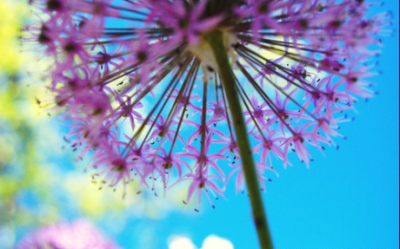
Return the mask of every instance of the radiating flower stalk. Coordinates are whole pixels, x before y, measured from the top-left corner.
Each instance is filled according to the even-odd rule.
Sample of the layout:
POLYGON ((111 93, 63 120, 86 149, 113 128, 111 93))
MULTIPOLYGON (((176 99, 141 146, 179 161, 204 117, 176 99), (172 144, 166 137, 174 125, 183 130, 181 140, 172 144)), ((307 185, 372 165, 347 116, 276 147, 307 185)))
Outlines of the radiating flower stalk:
POLYGON ((70 132, 65 138, 75 150, 80 149, 79 159, 91 152, 93 179, 113 188, 120 184, 124 187, 136 178, 142 184, 139 193, 146 188, 158 195, 158 182, 164 192, 185 180, 190 182, 186 203, 196 196, 198 209, 202 195, 214 206, 212 198, 223 195, 229 181, 235 177, 236 191, 243 190, 246 182, 253 210, 253 215, 262 248, 272 248, 260 192, 271 174, 277 174, 272 164, 273 157, 285 165, 292 165, 292 154, 297 154, 298 158, 308 166, 313 159, 310 150, 313 146, 322 152, 328 147, 338 147, 333 138, 342 136, 338 131, 341 123, 354 120, 348 116, 357 101, 357 96, 367 99, 376 95, 370 88, 373 84, 365 78, 375 75, 373 60, 378 53, 373 47, 380 44, 379 36, 390 35, 392 31, 384 29, 391 21, 391 14, 385 13, 371 17, 366 16, 368 9, 381 3, 358 0, 138 0, 30 0, 34 10, 41 20, 25 29, 29 35, 24 39, 37 44, 36 49, 42 49, 45 57, 53 58, 54 63, 48 76, 51 80, 48 90, 55 96, 54 104, 43 107, 61 111, 69 122, 70 132))

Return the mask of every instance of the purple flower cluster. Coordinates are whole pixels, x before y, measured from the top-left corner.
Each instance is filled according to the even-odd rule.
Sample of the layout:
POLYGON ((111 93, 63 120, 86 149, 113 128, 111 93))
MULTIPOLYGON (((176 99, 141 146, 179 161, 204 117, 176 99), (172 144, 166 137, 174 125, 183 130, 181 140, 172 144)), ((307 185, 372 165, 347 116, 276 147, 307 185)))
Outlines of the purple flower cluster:
POLYGON ((77 221, 72 223, 62 223, 44 227, 37 231, 32 233, 22 240, 20 244, 15 249, 89 249, 116 249, 120 248, 113 243, 105 239, 101 233, 90 223, 85 221, 77 221))
POLYGON ((375 74, 370 72, 373 65, 368 62, 378 53, 369 49, 381 43, 377 36, 390 32, 384 28, 391 20, 387 13, 369 17, 365 14, 369 8, 379 3, 356 0, 131 0, 31 0, 32 5, 42 20, 26 28, 29 40, 39 43, 45 57, 55 58, 50 73, 51 84, 48 88, 55 96, 54 109, 64 110, 66 120, 70 120, 70 132, 66 137, 74 149, 80 148, 82 157, 90 151, 93 155, 94 178, 114 188, 119 182, 124 186, 135 179, 139 180, 142 187, 156 191, 155 184, 161 182, 163 189, 168 189, 183 181, 190 181, 187 203, 196 193, 199 203, 202 193, 210 200, 217 195, 222 196, 228 182, 235 177, 237 191, 243 189, 244 180, 227 100, 216 60, 204 36, 209 32, 216 30, 222 31, 227 52, 237 81, 230 86, 238 89, 257 163, 260 184, 264 187, 268 172, 275 172, 272 166, 272 157, 292 166, 290 153, 296 154, 300 160, 308 165, 313 160, 310 150, 313 146, 322 151, 329 146, 337 146, 332 138, 341 136, 338 132, 340 123, 353 120, 345 113, 354 109, 357 96, 370 99, 374 94, 366 78, 375 74))

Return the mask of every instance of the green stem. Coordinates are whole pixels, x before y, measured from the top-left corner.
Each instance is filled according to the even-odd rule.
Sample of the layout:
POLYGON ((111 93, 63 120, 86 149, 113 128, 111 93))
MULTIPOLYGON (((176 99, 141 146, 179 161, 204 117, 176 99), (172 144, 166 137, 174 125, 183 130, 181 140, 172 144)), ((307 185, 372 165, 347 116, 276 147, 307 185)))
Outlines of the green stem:
POLYGON ((211 47, 217 62, 224 87, 228 101, 236 135, 237 142, 243 166, 244 173, 251 203, 254 222, 256 227, 260 244, 262 249, 273 249, 273 245, 268 225, 259 185, 257 174, 256 166, 253 158, 253 154, 247 132, 245 121, 236 86, 234 73, 231 67, 223 40, 222 31, 215 31, 206 35, 205 38, 207 40, 211 47))

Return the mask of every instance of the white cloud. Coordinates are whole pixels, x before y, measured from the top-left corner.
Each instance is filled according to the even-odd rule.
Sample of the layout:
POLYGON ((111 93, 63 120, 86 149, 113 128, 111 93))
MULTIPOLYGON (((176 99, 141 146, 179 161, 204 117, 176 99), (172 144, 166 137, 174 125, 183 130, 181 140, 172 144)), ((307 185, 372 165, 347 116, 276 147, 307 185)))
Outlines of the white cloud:
POLYGON ((174 237, 169 244, 169 249, 196 249, 195 245, 192 242, 189 238, 184 237, 180 237, 176 236, 178 237, 174 237))
MULTIPOLYGON (((210 235, 212 236, 209 236, 204 240, 203 245, 200 249, 234 249, 233 245, 229 240, 218 237, 214 235, 210 235)), ((178 236, 172 238, 171 242, 169 244, 169 249, 197 249, 197 248, 189 238, 178 236)))
POLYGON ((232 243, 229 240, 217 237, 217 236, 212 235, 208 237, 205 240, 201 249, 234 249, 234 247, 232 243))

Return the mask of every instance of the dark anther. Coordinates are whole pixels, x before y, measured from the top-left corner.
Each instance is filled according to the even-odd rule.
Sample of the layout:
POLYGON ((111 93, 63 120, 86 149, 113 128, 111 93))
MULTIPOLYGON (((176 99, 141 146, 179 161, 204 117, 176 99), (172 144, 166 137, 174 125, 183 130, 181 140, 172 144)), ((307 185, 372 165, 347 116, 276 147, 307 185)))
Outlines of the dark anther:
POLYGON ((47 8, 50 10, 60 10, 62 7, 62 5, 60 1, 58 0, 48 0, 47 3, 47 8))
POLYGON ((262 2, 259 6, 258 10, 260 14, 261 13, 267 13, 269 11, 269 7, 267 2, 262 2))
POLYGON ((65 52, 70 53, 74 52, 75 50, 76 52, 77 46, 72 42, 69 43, 64 46, 64 48, 65 52))
POLYGON ((367 28, 370 24, 370 23, 366 21, 362 21, 359 25, 360 28, 363 29, 367 28))
POLYGON ((173 165, 170 163, 166 163, 162 165, 164 169, 169 170, 167 169, 171 169, 173 165))
POLYGON ((42 44, 44 44, 48 42, 50 42, 50 38, 43 32, 42 31, 38 37, 38 42, 42 44))
POLYGON ((214 72, 214 70, 211 66, 207 66, 207 70, 211 72, 214 72))
POLYGON ((50 39, 47 35, 46 33, 50 30, 46 27, 48 26, 43 25, 41 28, 40 34, 39 34, 38 38, 38 42, 43 44, 49 42, 50 40, 50 39))
POLYGON ((306 19, 302 19, 300 20, 299 21, 300 27, 304 29, 307 29, 309 26, 309 24, 307 20, 306 19))
POLYGON ((187 29, 189 26, 189 21, 186 19, 181 19, 179 22, 179 27, 182 29, 187 29))
POLYGON ((351 81, 355 83, 358 81, 358 78, 354 77, 350 79, 352 80, 351 81))
POLYGON ((94 4, 94 8, 93 12, 98 14, 102 12, 103 12, 104 7, 102 6, 104 5, 98 4, 94 4))
POLYGON ((237 44, 231 44, 231 47, 235 49, 236 50, 240 48, 240 43, 235 43, 237 44))
POLYGON ((73 89, 77 87, 78 85, 76 81, 75 80, 71 80, 67 82, 67 85, 73 89))
POLYGON ((103 108, 99 107, 100 108, 96 108, 93 112, 94 117, 95 116, 99 115, 103 113, 103 108))
POLYGON ((59 96, 57 96, 55 101, 57 106, 63 106, 67 104, 67 100, 62 98, 59 96))
POLYGON ((146 61, 147 57, 147 54, 144 52, 139 52, 137 55, 137 60, 138 58, 139 62, 143 62, 146 61))
POLYGON ((87 21, 83 20, 79 22, 78 26, 80 29, 87 23, 85 22, 87 21))
POLYGON ((340 27, 342 23, 342 21, 338 20, 331 22, 331 25, 334 27, 340 27))
POLYGON ((105 53, 100 52, 97 54, 101 55, 101 58, 98 60, 97 61, 100 65, 104 64, 110 61, 111 60, 111 56, 109 54, 105 54, 105 53))
POLYGON ((115 171, 122 172, 124 170, 124 166, 122 165, 115 165, 114 168, 115 171))

